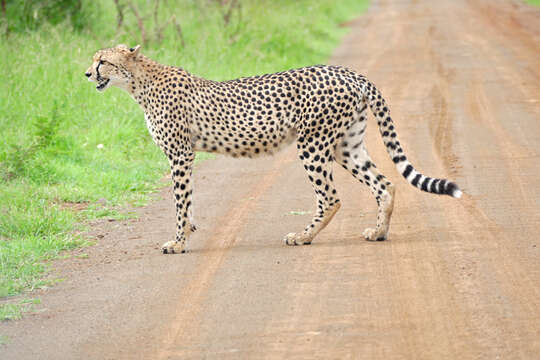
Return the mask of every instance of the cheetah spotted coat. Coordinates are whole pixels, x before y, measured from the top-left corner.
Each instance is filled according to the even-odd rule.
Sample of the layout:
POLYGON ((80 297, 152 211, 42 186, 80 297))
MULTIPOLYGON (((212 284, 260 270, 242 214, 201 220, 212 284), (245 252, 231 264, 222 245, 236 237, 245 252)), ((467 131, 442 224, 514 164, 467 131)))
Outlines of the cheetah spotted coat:
POLYGON ((284 240, 287 245, 310 244, 313 239, 329 222, 340 207, 340 200, 335 189, 332 172, 335 161, 360 182, 368 186, 378 203, 377 226, 365 230, 363 236, 368 240, 386 240, 393 208, 395 187, 377 168, 368 155, 364 140, 368 107, 374 115, 387 151, 400 172, 409 183, 421 190, 436 194, 445 194, 459 198, 462 194, 456 184, 447 180, 427 177, 416 171, 406 156, 399 140, 387 104, 375 86, 363 76, 343 67, 318 65, 276 73, 221 82, 213 81, 194 76, 181 68, 162 65, 140 54, 139 47, 131 49, 121 45, 98 51, 85 75, 97 83, 97 89, 102 91, 112 85, 125 89, 142 107, 150 134, 169 160, 176 204, 176 239, 163 244, 163 253, 184 252, 187 237, 196 229, 192 215, 192 168, 195 150, 226 154, 235 157, 254 157, 265 154, 272 154, 296 140, 299 158, 315 191, 317 210, 310 224, 301 232, 287 234, 284 240))

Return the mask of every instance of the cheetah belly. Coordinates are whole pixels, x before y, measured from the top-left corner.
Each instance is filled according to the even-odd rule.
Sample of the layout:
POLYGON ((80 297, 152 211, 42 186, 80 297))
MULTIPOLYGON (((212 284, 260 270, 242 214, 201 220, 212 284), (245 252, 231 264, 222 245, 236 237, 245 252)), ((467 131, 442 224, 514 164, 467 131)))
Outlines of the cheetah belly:
POLYGON ((192 132, 192 143, 194 150, 208 152, 219 153, 235 157, 254 157, 262 155, 270 155, 275 153, 295 140, 297 131, 293 128, 284 128, 280 130, 275 129, 264 131, 259 130, 255 131, 247 131, 233 133, 229 132, 218 133, 218 134, 202 131, 196 133, 192 132))

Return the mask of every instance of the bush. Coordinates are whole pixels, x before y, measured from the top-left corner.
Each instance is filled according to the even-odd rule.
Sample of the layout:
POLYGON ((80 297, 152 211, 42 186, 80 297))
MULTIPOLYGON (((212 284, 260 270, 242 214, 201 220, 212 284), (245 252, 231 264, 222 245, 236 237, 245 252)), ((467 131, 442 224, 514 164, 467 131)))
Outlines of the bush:
POLYGON ((60 127, 60 119, 58 113, 58 107, 55 102, 49 116, 36 116, 31 123, 32 133, 30 142, 22 145, 12 143, 8 145, 7 150, 0 154, 0 173, 4 181, 8 181, 21 176, 28 176, 28 170, 42 167, 34 162, 39 152, 44 152, 50 148, 61 143, 63 139, 57 134, 60 127))
POLYGON ((74 30, 81 30, 89 24, 90 16, 95 10, 95 3, 91 2, 84 2, 81 0, 25 0, 21 1, 11 0, 2 0, 3 21, 5 22, 5 33, 14 32, 21 32, 29 30, 37 30, 42 24, 47 23, 54 25, 67 21, 71 25, 74 30))

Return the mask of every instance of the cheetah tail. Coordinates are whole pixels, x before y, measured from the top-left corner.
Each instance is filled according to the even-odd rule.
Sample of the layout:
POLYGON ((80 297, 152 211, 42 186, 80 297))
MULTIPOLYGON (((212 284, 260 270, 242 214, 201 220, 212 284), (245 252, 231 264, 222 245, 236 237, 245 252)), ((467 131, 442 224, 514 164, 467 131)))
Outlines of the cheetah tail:
POLYGON ((462 192, 456 184, 448 180, 428 177, 416 170, 408 160, 398 138, 394 123, 390 115, 390 111, 378 89, 371 83, 366 80, 364 91, 364 98, 376 118, 383 141, 389 154, 396 166, 398 170, 408 182, 417 188, 423 191, 436 194, 443 194, 458 198, 462 197, 462 192))

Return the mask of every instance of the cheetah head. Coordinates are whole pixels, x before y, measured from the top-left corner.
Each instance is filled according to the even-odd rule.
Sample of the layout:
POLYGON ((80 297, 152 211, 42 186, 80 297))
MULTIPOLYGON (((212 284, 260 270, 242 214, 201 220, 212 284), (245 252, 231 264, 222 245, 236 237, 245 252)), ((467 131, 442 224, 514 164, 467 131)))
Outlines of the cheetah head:
POLYGON ((93 64, 87 69, 85 74, 89 81, 93 81, 97 83, 96 90, 103 91, 111 85, 126 88, 132 78, 132 74, 130 70, 132 62, 137 58, 140 48, 140 44, 133 48, 129 48, 124 45, 119 45, 113 48, 110 48, 97 51, 93 58, 93 64))

